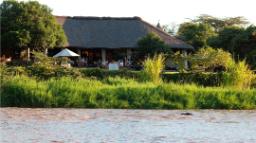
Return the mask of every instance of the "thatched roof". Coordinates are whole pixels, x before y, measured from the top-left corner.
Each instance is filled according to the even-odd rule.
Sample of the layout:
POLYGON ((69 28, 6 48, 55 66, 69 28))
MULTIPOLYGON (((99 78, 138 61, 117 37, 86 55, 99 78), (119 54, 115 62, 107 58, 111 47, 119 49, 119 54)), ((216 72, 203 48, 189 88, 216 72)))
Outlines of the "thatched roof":
POLYGON ((165 43, 169 45, 173 48, 180 49, 193 49, 193 47, 180 40, 176 38, 171 36, 160 29, 144 21, 138 17, 125 18, 99 17, 74 17, 56 16, 58 23, 62 25, 68 39, 68 47, 87 48, 137 48, 137 43, 139 39, 152 32, 158 35, 165 43))

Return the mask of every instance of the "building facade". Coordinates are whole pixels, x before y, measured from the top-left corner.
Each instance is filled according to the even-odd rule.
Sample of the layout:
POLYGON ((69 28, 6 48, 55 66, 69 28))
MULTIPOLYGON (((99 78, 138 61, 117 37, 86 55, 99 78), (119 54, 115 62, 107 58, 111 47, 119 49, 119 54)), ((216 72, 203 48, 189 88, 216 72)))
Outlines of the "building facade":
MULTIPOLYGON (((68 41, 67 45, 65 47, 81 55, 78 62, 78 66, 104 66, 114 60, 120 62, 121 66, 129 66, 131 63, 131 59, 133 52, 135 52, 138 47, 137 42, 143 37, 150 33, 153 33, 157 35, 168 45, 175 50, 180 50, 185 53, 189 50, 193 50, 193 47, 178 39, 166 33, 159 28, 152 25, 138 17, 123 17, 119 18, 107 17, 78 17, 56 16, 57 21, 63 28, 67 37, 68 41)), ((51 56, 60 50, 56 49, 49 52, 51 56)))

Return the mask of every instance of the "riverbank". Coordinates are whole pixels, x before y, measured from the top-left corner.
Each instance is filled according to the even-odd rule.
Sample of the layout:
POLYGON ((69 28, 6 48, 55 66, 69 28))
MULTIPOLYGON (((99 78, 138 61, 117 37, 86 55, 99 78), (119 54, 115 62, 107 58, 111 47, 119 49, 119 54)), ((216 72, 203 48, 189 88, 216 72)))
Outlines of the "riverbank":
POLYGON ((115 77, 116 78, 108 78, 101 80, 82 78, 75 79, 67 77, 63 77, 58 79, 38 80, 30 77, 22 76, 17 76, 5 79, 1 88, 1 107, 60 107, 91 108, 109 108, 132 109, 256 109, 256 89, 248 89, 244 90, 218 87, 202 87, 191 84, 185 84, 163 83, 159 85, 156 85, 150 82, 139 82, 135 80, 115 77))

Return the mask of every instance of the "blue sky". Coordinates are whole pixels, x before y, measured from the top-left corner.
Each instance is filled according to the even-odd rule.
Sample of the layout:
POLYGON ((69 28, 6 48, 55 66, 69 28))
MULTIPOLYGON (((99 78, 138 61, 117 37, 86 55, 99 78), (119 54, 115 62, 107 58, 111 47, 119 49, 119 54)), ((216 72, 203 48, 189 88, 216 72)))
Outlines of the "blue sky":
POLYGON ((187 18, 194 18, 201 14, 208 14, 214 16, 223 18, 228 17, 243 16, 248 19, 251 23, 256 24, 256 0, 38 0, 40 3, 48 5, 53 11, 53 15, 78 16, 104 16, 121 17, 125 17, 138 16, 151 23, 156 24, 159 20, 161 24, 178 24, 183 22, 187 20, 187 18))

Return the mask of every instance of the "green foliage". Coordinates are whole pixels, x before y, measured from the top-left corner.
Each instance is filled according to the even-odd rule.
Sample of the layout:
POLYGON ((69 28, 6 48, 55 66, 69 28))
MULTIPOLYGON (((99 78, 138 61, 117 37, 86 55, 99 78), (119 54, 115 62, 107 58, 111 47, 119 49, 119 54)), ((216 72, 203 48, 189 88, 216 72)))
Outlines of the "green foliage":
POLYGON ((209 44, 214 47, 221 47, 226 50, 232 53, 235 58, 239 60, 240 59, 244 59, 245 57, 247 61, 251 66, 256 67, 256 58, 255 60, 256 55, 256 51, 254 47, 256 47, 256 27, 254 26, 250 26, 246 28, 236 27, 232 26, 234 27, 226 27, 222 29, 224 30, 219 31, 218 36, 214 37, 209 39, 209 44))
POLYGON ((145 36, 146 37, 141 38, 138 42, 138 54, 137 56, 141 58, 142 57, 152 57, 156 54, 158 54, 162 53, 167 54, 171 53, 171 48, 167 45, 165 44, 163 40, 161 40, 159 36, 153 33, 150 33, 145 36))
POLYGON ((243 39, 243 37, 241 37, 242 32, 243 34, 244 29, 240 27, 237 27, 234 26, 230 27, 225 27, 221 30, 218 33, 218 35, 209 39, 209 44, 215 47, 221 47, 230 52, 234 54, 236 50, 239 46, 239 41, 243 39))
POLYGON ((48 56, 40 52, 33 52, 34 58, 34 62, 30 68, 29 69, 31 74, 37 77, 42 79, 46 79, 51 77, 55 75, 55 69, 58 68, 58 65, 54 65, 55 61, 52 57, 48 57, 48 56))
POLYGON ((75 79, 68 77, 64 77, 57 79, 51 79, 42 81, 22 76, 16 76, 12 78, 8 78, 1 88, 0 94, 2 103, 1 106, 30 107, 73 107, 96 108, 122 108, 145 109, 256 109, 256 89, 246 89, 244 90, 228 88, 205 88, 194 85, 166 83, 159 85, 147 82, 140 83, 130 79, 112 78, 106 79, 106 81, 93 80, 89 79, 75 79))
POLYGON ((225 51, 221 49, 215 49, 208 47, 206 48, 202 48, 189 57, 189 59, 191 62, 191 68, 194 70, 202 69, 205 70, 213 71, 220 67, 225 69, 222 70, 225 70, 234 62, 230 53, 225 51))
POLYGON ((95 78, 101 80, 106 79, 104 78, 115 77, 128 78, 132 79, 143 80, 142 73, 141 71, 133 71, 126 69, 115 70, 111 71, 106 69, 96 68, 82 68, 78 70, 81 72, 82 76, 87 77, 95 78))
POLYGON ((213 36, 217 34, 214 31, 213 27, 208 24, 198 23, 187 22, 182 24, 181 24, 178 30, 178 36, 185 41, 190 44, 197 49, 201 48, 202 47, 206 47, 208 46, 207 42, 208 38, 212 37, 213 36))
POLYGON ((19 76, 26 75, 24 76, 28 75, 27 69, 25 67, 21 66, 8 66, 4 64, 0 64, 0 77, 2 78, 15 76, 19 76))
POLYGON ((39 79, 48 79, 54 77, 61 77, 65 76, 78 77, 82 76, 78 69, 72 68, 67 68, 60 66, 60 64, 58 63, 62 62, 63 59, 56 59, 48 56, 40 52, 33 52, 34 57, 34 61, 32 65, 32 66, 27 67, 26 70, 28 74, 28 75, 33 76, 39 79))
POLYGON ((239 63, 233 63, 228 69, 228 73, 226 77, 225 76, 226 86, 232 86, 232 87, 241 89, 250 88, 253 82, 256 78, 256 76, 249 68, 245 61, 245 60, 241 61, 237 62, 239 63))
POLYGON ((193 22, 196 23, 202 23, 212 25, 210 26, 214 27, 215 31, 218 31, 223 29, 224 27, 229 26, 243 26, 247 24, 248 24, 247 18, 246 20, 244 17, 236 17, 220 18, 215 17, 208 15, 204 14, 199 16, 195 19, 191 21, 193 22))
POLYGON ((185 66, 185 62, 188 61, 189 61, 189 56, 182 53, 183 52, 178 51, 174 53, 171 57, 172 61, 177 65, 178 65, 178 71, 182 73, 186 71, 187 70, 185 66))
POLYGON ((172 82, 180 84, 195 84, 199 86, 210 87, 217 87, 221 86, 225 84, 225 78, 227 75, 227 73, 225 72, 211 73, 213 72, 194 72, 196 73, 190 72, 179 73, 177 72, 168 72, 163 74, 162 73, 162 77, 165 82, 172 82))
POLYGON ((256 68, 256 51, 254 47, 256 47, 256 27, 253 25, 247 27, 248 21, 243 17, 218 18, 208 15, 201 15, 198 17, 188 22, 181 24, 178 32, 178 36, 187 42, 195 47, 196 49, 209 46, 216 48, 221 48, 226 51, 229 51, 236 60, 245 59, 250 64, 251 68, 256 68))
POLYGON ((157 55, 156 55, 152 58, 147 58, 144 62, 143 64, 145 76, 151 81, 156 84, 160 84, 162 80, 161 81, 161 77, 160 75, 162 72, 164 68, 165 57, 161 54, 157 55))
POLYGON ((7 74, 6 65, 2 63, 0 63, 0 73, 1 77, 7 74))
MULTIPOLYGON (((243 89, 246 88, 250 88, 253 83, 255 79, 255 74, 250 69, 246 63, 245 61, 240 61, 237 63, 232 59, 231 54, 220 49, 206 48, 200 48, 195 54, 191 55, 188 57, 181 57, 181 59, 188 59, 191 63, 191 67, 193 71, 202 70, 207 70, 212 72, 215 71, 226 71, 226 73, 221 78, 217 78, 218 80, 217 85, 220 86, 220 85, 231 86, 235 88, 243 89)), ((183 77, 182 81, 186 79, 186 84, 191 79, 186 77, 183 77)), ((200 80, 191 80, 195 83, 201 82, 200 81, 200 80)), ((201 84, 204 85, 208 85, 206 84, 201 84)))
POLYGON ((11 0, 7 0, 2 2, 0 6, 1 16, 1 26, 5 28, 1 28, 1 40, 4 48, 21 48, 28 47, 32 49, 39 50, 43 50, 46 48, 52 48, 57 46, 61 46, 66 43, 66 38, 63 30, 60 25, 57 24, 55 17, 51 14, 51 10, 46 5, 42 5, 36 1, 20 2, 11 0))

